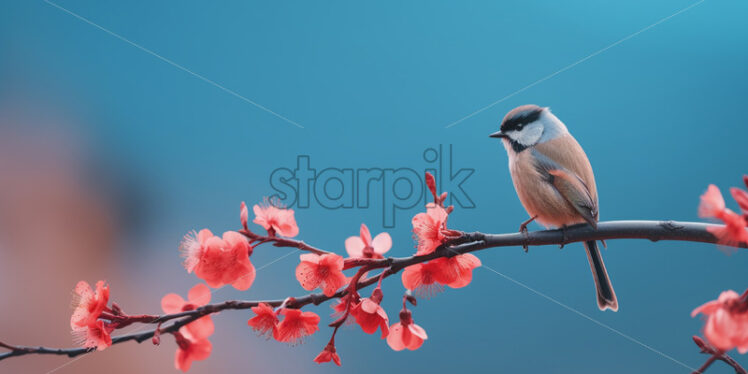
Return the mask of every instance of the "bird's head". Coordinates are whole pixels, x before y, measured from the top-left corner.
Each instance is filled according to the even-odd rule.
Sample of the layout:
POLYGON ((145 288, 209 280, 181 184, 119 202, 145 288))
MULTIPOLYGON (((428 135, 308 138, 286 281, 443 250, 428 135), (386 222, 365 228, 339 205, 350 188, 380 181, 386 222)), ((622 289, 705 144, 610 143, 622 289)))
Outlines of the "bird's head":
POLYGON ((530 147, 561 135, 567 131, 563 123, 551 113, 549 108, 530 104, 532 105, 522 105, 510 111, 504 118, 501 123, 500 130, 489 135, 490 137, 503 139, 508 151, 511 149, 516 152, 520 152, 528 147, 530 147))

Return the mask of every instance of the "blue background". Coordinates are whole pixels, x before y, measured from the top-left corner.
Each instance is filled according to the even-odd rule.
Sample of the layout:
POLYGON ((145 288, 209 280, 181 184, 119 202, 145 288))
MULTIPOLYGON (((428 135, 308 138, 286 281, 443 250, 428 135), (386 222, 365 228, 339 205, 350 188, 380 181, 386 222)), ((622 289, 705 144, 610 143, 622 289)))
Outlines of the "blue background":
MULTIPOLYGON (((297 155, 309 155, 314 168, 429 168, 421 155, 426 148, 452 144, 454 167, 476 169, 463 187, 477 207, 454 211, 450 227, 499 233, 515 231, 526 215, 512 188, 504 149, 488 136, 510 108, 530 102, 549 107, 564 121, 591 158, 600 191, 601 219, 659 219, 696 220, 697 197, 713 182, 723 189, 740 184, 748 156, 744 111, 748 81, 748 5, 743 0, 706 1, 450 128, 445 126, 692 4, 688 1, 543 1, 231 2, 131 2, 61 0, 56 4, 303 125, 300 129, 42 1, 5 1, 0 14, 0 107, 55 123, 32 131, 42 138, 63 132, 76 139, 92 169, 105 170, 109 188, 116 189, 120 208, 112 212, 123 223, 111 264, 75 273, 37 293, 67 294, 77 280, 111 279, 111 272, 125 273, 132 290, 111 281, 112 297, 131 313, 159 313, 159 298, 168 292, 184 293, 198 280, 182 269, 176 248, 185 231, 207 227, 217 232, 238 228, 239 201, 257 202, 272 192, 268 178, 276 167, 294 168, 297 155)), ((227 312, 215 317, 214 353, 207 361, 194 363, 192 371, 323 372, 393 373, 474 371, 483 372, 629 373, 634 372, 686 373, 690 370, 485 269, 478 269, 467 289, 447 290, 413 309, 415 321, 426 329, 430 339, 416 352, 394 352, 376 336, 364 335, 356 326, 342 330, 337 340, 343 368, 311 362, 330 336, 327 327, 296 348, 261 340, 244 324, 251 312, 227 312)), ((581 244, 558 247, 490 249, 477 254, 486 265, 695 369, 706 359, 689 339, 703 326, 689 311, 726 289, 745 290, 748 253, 722 254, 715 246, 690 243, 611 240, 604 256, 622 308, 616 313, 597 311, 590 273, 581 244)), ((381 196, 373 196, 370 209, 296 209, 302 240, 344 254, 343 242, 365 221, 375 234, 382 231, 381 196)), ((214 293, 213 300, 271 298, 305 293, 292 276, 298 259, 295 254, 261 270, 251 291, 242 293, 226 288, 214 293)), ((406 256, 414 252, 409 220, 420 207, 397 213, 391 255, 406 256)), ((165 338, 161 348, 134 344, 129 357, 149 350, 152 372, 173 372, 173 342, 165 338)), ((117 355, 120 345, 74 362, 57 372, 82 372, 117 355)), ((395 276, 386 283, 384 306, 395 323, 403 287, 395 276)), ((261 247, 251 259, 259 267, 288 252, 288 248, 261 247)), ((46 312, 60 316, 56 329, 65 330, 68 310, 54 306, 46 312)), ((44 373, 67 361, 63 358, 45 358, 44 373)), ((22 344, 70 345, 68 341, 37 341, 22 344)), ((35 359, 24 358, 9 364, 22 369, 35 359)), ((329 306, 313 309, 328 323, 329 306)), ((133 372, 125 362, 109 372, 133 372)), ((719 362, 709 372, 732 372, 719 362)))

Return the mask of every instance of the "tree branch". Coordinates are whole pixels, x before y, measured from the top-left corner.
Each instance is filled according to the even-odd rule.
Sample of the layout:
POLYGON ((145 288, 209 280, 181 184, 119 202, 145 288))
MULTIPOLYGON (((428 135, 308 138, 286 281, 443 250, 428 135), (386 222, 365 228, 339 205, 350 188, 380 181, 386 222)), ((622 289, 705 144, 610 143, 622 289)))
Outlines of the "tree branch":
POLYGON ((330 252, 314 247, 302 241, 273 235, 269 235, 265 236, 257 234, 247 229, 242 229, 237 232, 247 237, 251 242, 266 243, 271 243, 277 247, 292 247, 304 251, 306 251, 320 255, 329 254, 330 252))
POLYGON ((720 360, 724 362, 735 370, 736 374, 748 374, 748 372, 738 363, 731 357, 724 352, 717 349, 707 342, 697 336, 693 336, 693 339, 697 346, 701 347, 701 353, 707 354, 711 355, 701 367, 691 374, 703 374, 706 369, 713 363, 718 360, 720 360))
MULTIPOLYGON (((409 266, 442 257, 451 257, 456 255, 495 247, 557 245, 594 240, 631 239, 647 239, 653 241, 668 240, 713 243, 718 241, 707 229, 719 225, 691 222, 661 221, 611 221, 599 223, 597 229, 587 225, 580 225, 569 227, 564 230, 545 230, 526 233, 488 234, 478 232, 462 233, 428 255, 397 258, 373 259, 347 259, 346 268, 365 266, 370 269, 383 269, 384 274, 380 273, 359 282, 356 289, 361 289, 377 282, 380 278, 386 278, 409 266)), ((248 309, 264 302, 273 307, 281 306, 284 299, 259 301, 227 301, 222 303, 205 305, 194 310, 158 316, 140 322, 146 324, 159 324, 173 320, 178 320, 165 327, 158 329, 159 333, 173 333, 183 326, 203 316, 226 310, 237 310, 248 309)), ((93 351, 86 348, 56 348, 17 346, 6 344, 0 342, 0 346, 10 351, 0 354, 0 360, 31 354, 42 354, 65 355, 73 357, 93 351)), ((348 292, 346 287, 330 297, 320 294, 310 294, 293 299, 285 305, 290 308, 300 308, 309 304, 318 305, 331 299, 344 297, 348 292)), ((250 239, 274 242, 275 245, 293 247, 319 254, 330 253, 295 240, 273 237, 261 237, 256 235, 250 239)), ((113 337, 112 344, 117 344, 133 340, 139 343, 153 337, 157 329, 113 337)), ((741 243, 740 248, 746 248, 746 243, 741 243)))

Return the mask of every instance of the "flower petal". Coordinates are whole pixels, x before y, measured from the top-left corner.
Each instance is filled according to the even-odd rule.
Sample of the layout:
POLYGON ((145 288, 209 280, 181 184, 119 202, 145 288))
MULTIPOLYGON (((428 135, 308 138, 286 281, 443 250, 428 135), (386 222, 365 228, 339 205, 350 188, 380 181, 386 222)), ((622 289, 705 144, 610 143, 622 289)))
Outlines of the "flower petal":
POLYGON ((371 314, 377 313, 379 308, 380 308, 380 305, 368 298, 365 298, 361 300, 360 308, 365 312, 371 314))
POLYGON ((345 247, 347 252, 350 257, 363 257, 363 251, 365 244, 362 239, 358 236, 350 236, 345 241, 345 247))
POLYGON ((202 229, 198 234, 197 238, 199 243, 203 244, 210 238, 214 236, 210 230, 208 229, 202 229))
POLYGON ((413 291, 421 285, 422 285, 422 272, 423 264, 416 264, 405 268, 402 274, 402 281, 405 288, 411 291, 413 291))
POLYGON ((402 325, 399 321, 398 323, 392 325, 389 330, 389 334, 387 338, 387 342, 391 349, 397 351, 401 351, 406 348, 403 342, 403 329, 402 325))
POLYGON ((300 261, 304 262, 308 262, 314 264, 318 264, 321 256, 317 254, 311 253, 300 254, 300 261))
POLYGON ((719 188, 713 184, 710 184, 706 192, 701 197, 701 202, 698 209, 698 215, 702 218, 711 218, 716 216, 725 209, 725 203, 719 188))
POLYGON ((372 238, 370 232, 368 228, 363 222, 360 228, 360 237, 364 243, 366 245, 370 245, 372 242, 372 238))
POLYGON ((374 248, 374 252, 379 254, 383 254, 389 251, 392 246, 392 240, 390 235, 386 232, 382 232, 373 239, 372 246, 374 248))
POLYGON ((211 299, 211 292, 209 288, 205 284, 199 283, 190 290, 188 294, 188 299, 192 305, 201 306, 205 305, 209 303, 211 299))
POLYGON ((412 323, 407 326, 412 334, 424 340, 426 340, 428 337, 424 329, 418 325, 412 323))
POLYGON ((295 272, 296 277, 301 286, 306 290, 309 291, 313 290, 319 286, 322 281, 318 275, 317 269, 318 265, 314 263, 306 261, 302 261, 297 266, 295 272))
POLYGON ((231 283, 234 288, 241 291, 245 291, 249 289, 253 283, 255 279, 256 275, 256 271, 253 265, 250 263, 248 267, 246 268, 246 272, 242 275, 237 278, 231 283))
POLYGON ((214 324, 210 316, 202 317, 192 322, 185 326, 189 332, 191 336, 197 340, 206 338, 210 336, 214 333, 215 329, 214 324))
POLYGON ((207 339, 203 339, 193 343, 192 350, 192 354, 193 360, 203 360, 207 359, 210 355, 212 351, 212 344, 207 339))
POLYGON ((169 293, 162 298, 161 302, 161 306, 164 313, 171 314, 182 312, 185 304, 185 300, 180 296, 174 293, 169 293))
POLYGON ((716 310, 720 308, 721 304, 721 302, 714 300, 709 302, 708 302, 694 309, 691 313, 691 317, 694 317, 700 313, 707 315, 713 314, 716 310))

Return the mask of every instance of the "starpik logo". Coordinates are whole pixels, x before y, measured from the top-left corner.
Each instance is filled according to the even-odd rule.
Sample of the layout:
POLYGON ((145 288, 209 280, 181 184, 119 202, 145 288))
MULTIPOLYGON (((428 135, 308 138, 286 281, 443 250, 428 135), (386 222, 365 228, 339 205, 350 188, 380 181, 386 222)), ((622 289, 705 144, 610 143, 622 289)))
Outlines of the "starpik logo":
POLYGON ((464 186, 469 177, 476 171, 471 168, 456 168, 454 160, 453 145, 440 145, 425 149, 422 153, 423 167, 385 167, 348 168, 326 167, 321 169, 312 167, 311 155, 297 155, 296 168, 278 167, 270 174, 269 183, 274 192, 271 197, 276 198, 283 204, 293 209, 307 209, 317 206, 327 209, 368 209, 373 207, 381 209, 383 226, 390 229, 395 226, 396 211, 409 209, 426 204, 429 195, 422 175, 427 171, 435 175, 440 189, 449 193, 446 205, 453 205, 465 209, 475 208, 475 204, 466 191, 464 186))

